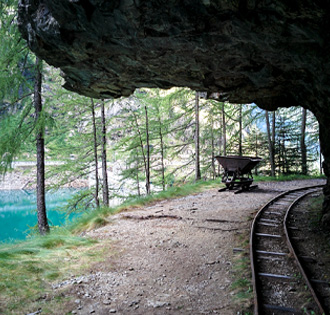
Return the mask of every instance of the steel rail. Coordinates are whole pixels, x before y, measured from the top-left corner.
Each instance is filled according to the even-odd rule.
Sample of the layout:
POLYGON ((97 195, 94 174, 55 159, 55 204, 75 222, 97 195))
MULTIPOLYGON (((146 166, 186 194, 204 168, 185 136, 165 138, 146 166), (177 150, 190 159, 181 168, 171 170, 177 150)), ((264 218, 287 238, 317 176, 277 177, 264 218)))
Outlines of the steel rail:
MULTIPOLYGON (((296 192, 324 187, 324 185, 314 185, 312 186, 303 187, 295 189, 288 190, 276 196, 268 202, 263 206, 261 208, 257 213, 254 218, 252 223, 250 235, 250 259, 252 275, 252 280, 254 295, 254 314, 257 315, 261 314, 260 309, 259 301, 260 299, 257 287, 256 266, 256 258, 254 254, 254 243, 255 233, 257 222, 259 218, 267 208, 280 199, 288 195, 292 194, 296 192)), ((295 202, 299 197, 293 200, 291 204, 295 202)), ((307 194, 314 191, 310 191, 305 194, 307 194)))
POLYGON ((322 304, 318 298, 313 287, 310 282, 308 276, 307 276, 303 267, 301 264, 299 259, 292 245, 289 234, 287 228, 287 222, 288 216, 291 210, 301 199, 307 195, 312 193, 316 191, 312 191, 306 193, 301 196, 297 197, 294 201, 289 207, 286 212, 283 223, 283 226, 286 237, 287 244, 291 254, 294 256, 297 265, 314 299, 320 310, 321 314, 326 314, 326 313, 322 304))

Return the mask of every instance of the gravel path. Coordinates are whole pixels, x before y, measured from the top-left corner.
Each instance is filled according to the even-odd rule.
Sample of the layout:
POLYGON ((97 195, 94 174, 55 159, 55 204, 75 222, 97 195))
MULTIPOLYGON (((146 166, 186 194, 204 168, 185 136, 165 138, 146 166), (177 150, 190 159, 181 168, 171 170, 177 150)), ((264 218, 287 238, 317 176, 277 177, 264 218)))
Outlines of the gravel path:
POLYGON ((260 183, 256 190, 235 195, 231 191, 219 192, 215 188, 199 194, 160 202, 148 207, 115 215, 110 218, 111 224, 99 229, 89 232, 87 236, 102 240, 112 240, 111 247, 117 253, 109 255, 105 263, 95 265, 90 273, 78 278, 70 279, 58 287, 67 287, 73 302, 69 306, 74 314, 202 314, 235 314, 237 309, 232 300, 234 292, 231 288, 232 280, 233 249, 237 244, 237 235, 249 229, 252 216, 260 207, 273 197, 286 189, 324 183, 322 179, 301 181, 260 183))

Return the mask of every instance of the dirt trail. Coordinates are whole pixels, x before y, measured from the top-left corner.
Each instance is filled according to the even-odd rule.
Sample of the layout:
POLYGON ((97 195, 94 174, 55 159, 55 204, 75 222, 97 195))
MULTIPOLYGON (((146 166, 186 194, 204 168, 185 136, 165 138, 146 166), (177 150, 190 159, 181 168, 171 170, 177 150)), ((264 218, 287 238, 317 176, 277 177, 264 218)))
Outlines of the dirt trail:
POLYGON ((232 302, 233 292, 231 286, 232 280, 233 249, 237 244, 237 235, 249 229, 250 224, 249 217, 272 197, 284 190, 296 187, 301 187, 325 182, 320 180, 260 183, 259 188, 253 191, 235 195, 231 192, 218 192, 215 188, 199 194, 171 200, 167 200, 157 203, 152 206, 118 214, 110 218, 111 224, 90 232, 86 236, 102 240, 110 239, 117 254, 109 257, 106 263, 96 265, 90 273, 78 278, 72 278, 65 283, 73 301, 69 306, 74 314, 221 314, 235 314, 237 307, 232 302))

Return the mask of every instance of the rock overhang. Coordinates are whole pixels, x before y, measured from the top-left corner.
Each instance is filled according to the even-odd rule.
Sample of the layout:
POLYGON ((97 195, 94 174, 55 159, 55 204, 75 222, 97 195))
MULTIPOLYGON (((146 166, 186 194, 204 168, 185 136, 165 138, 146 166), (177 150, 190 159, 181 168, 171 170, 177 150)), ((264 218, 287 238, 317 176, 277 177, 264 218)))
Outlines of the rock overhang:
POLYGON ((281 106, 303 106, 311 109, 311 103, 322 103, 329 92, 329 58, 327 52, 329 34, 325 28, 329 23, 329 1, 253 1, 201 0, 161 1, 157 0, 143 1, 134 0, 116 1, 88 0, 21 0, 19 4, 19 27, 30 48, 39 56, 50 64, 60 68, 66 81, 65 88, 84 95, 97 98, 128 96, 138 87, 150 87, 169 88, 173 86, 183 86, 208 93, 209 97, 240 103, 254 102, 263 108, 272 109, 281 106))

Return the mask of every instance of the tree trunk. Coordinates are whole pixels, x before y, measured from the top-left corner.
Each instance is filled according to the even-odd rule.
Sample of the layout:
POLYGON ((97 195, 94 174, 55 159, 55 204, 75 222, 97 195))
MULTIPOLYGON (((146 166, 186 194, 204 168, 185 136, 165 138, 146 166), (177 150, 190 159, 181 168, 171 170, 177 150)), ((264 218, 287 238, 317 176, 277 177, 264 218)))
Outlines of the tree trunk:
MULTIPOLYGON (((140 129, 140 128, 136 114, 131 109, 132 114, 134 118, 137 129, 138 134, 139 136, 141 152, 142 154, 144 166, 146 177, 147 178, 147 161, 146 156, 144 151, 144 147, 143 143, 142 136, 140 129)), ((149 185, 147 185, 147 180, 146 181, 146 185, 147 195, 149 190, 150 192, 150 181, 149 183, 148 181, 149 185)), ((138 173, 138 170, 137 171, 138 173)))
POLYGON ((101 114, 102 134, 102 166, 103 186, 103 203, 105 206, 109 206, 109 189, 108 185, 107 164, 106 143, 106 126, 105 121, 104 104, 104 100, 102 100, 101 103, 101 114))
POLYGON ((146 191, 149 196, 150 193, 150 153, 149 134, 149 126, 148 117, 148 113, 146 105, 145 106, 146 127, 146 140, 147 148, 146 167, 146 191))
MULTIPOLYGON (((274 160, 275 162, 275 139, 276 131, 275 133, 276 127, 276 113, 277 112, 273 111, 272 120, 272 147, 274 160)), ((275 163, 274 161, 274 165, 275 167, 275 163)))
POLYGON ((302 172, 303 175, 307 175, 308 170, 307 167, 307 150, 305 140, 306 123, 307 117, 307 110, 304 108, 302 108, 302 116, 301 135, 300 141, 301 153, 302 172))
POLYGON ((215 147, 214 130, 214 126, 213 111, 211 107, 209 115, 211 119, 211 127, 210 125, 211 131, 211 161, 212 171, 212 175, 213 181, 216 177, 215 160, 215 147))
POLYGON ((238 151, 240 157, 241 155, 242 157, 242 104, 240 104, 239 107, 239 153, 238 151))
POLYGON ((283 138, 283 172, 284 174, 288 174, 289 172, 289 166, 287 156, 286 138, 286 133, 285 131, 283 138))
MULTIPOLYGON (((258 157, 258 133, 256 129, 255 142, 255 156, 258 157)), ((255 170, 255 175, 258 175, 258 165, 256 165, 255 170)))
POLYGON ((226 139, 227 141, 226 136, 226 121, 225 106, 223 102, 222 105, 222 121, 223 137, 223 156, 224 156, 228 155, 226 153, 226 139))
POLYGON ((322 155, 321 150, 322 152, 321 148, 320 139, 319 142, 319 150, 320 148, 319 163, 320 175, 324 174, 323 173, 322 166, 322 155))
POLYGON ((136 152, 136 161, 137 165, 136 168, 136 172, 137 188, 138 196, 141 196, 140 188, 139 173, 139 163, 138 152, 136 152))
MULTIPOLYGON (((274 151, 274 143, 272 142, 270 128, 269 115, 267 110, 266 109, 265 114, 267 130, 267 135, 269 151, 269 156, 271 168, 271 176, 275 177, 275 170, 274 151)), ((275 129, 273 124, 273 126, 273 135, 275 129)))
POLYGON ((273 166, 274 172, 273 170, 274 176, 273 174, 274 178, 276 175, 276 171, 275 154, 275 145, 276 127, 276 111, 273 111, 272 120, 272 138, 271 136, 272 142, 271 140, 272 148, 272 152, 273 166))
POLYGON ((195 180, 197 181, 201 179, 200 162, 200 146, 199 127, 199 94, 197 91, 195 94, 195 180))
MULTIPOLYGON (((222 130, 222 112, 223 111, 219 112, 219 133, 218 144, 219 152, 218 150, 220 157, 222 154, 222 143, 223 139, 222 130)), ((216 163, 217 167, 217 176, 220 176, 220 170, 221 172, 220 164, 218 163, 216 163)))
POLYGON ((162 184, 163 192, 165 189, 165 174, 164 157, 164 148, 163 135, 162 130, 161 119, 158 112, 159 133, 160 138, 161 154, 161 164, 162 180, 162 184))
POLYGON ((45 193, 45 177, 44 144, 44 133, 45 129, 44 122, 40 121, 40 117, 42 110, 42 99, 41 95, 42 77, 41 69, 42 67, 42 61, 36 56, 36 73, 34 85, 34 104, 36 116, 37 131, 36 138, 37 160, 37 208, 38 226, 40 234, 44 235, 49 232, 49 227, 46 210, 45 193))
POLYGON ((98 168, 98 163, 97 144, 97 132, 96 127, 95 112, 95 108, 93 99, 91 99, 91 108, 92 114, 93 132, 94 150, 95 170, 95 192, 94 196, 96 207, 99 208, 99 187, 98 168))

